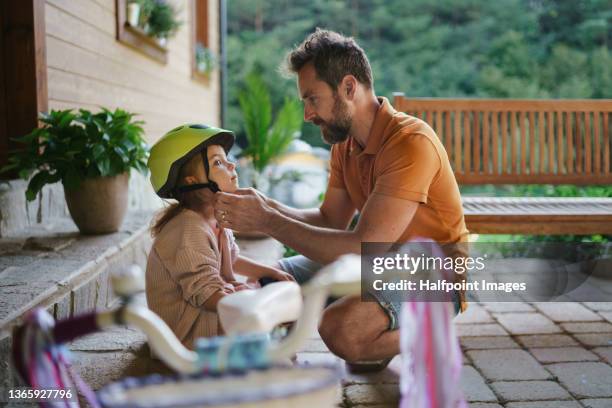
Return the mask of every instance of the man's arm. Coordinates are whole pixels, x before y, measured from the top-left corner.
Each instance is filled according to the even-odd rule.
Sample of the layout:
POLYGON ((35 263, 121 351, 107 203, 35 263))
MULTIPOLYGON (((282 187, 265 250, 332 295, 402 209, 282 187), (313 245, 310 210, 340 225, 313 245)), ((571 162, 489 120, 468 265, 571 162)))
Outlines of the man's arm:
MULTIPOLYGON (((394 197, 383 194, 372 194, 364 207, 357 225, 353 231, 313 226, 292 218, 271 207, 257 194, 250 190, 242 190, 239 194, 219 193, 215 206, 215 215, 219 223, 226 228, 250 231, 257 230, 268 234, 314 261, 325 264, 333 261, 345 253, 361 253, 361 242, 394 242, 398 240, 411 221, 418 207, 418 202, 394 197)), ((350 219, 350 215, 343 220, 345 229, 350 219)))
POLYGON ((304 209, 296 209, 285 205, 275 200, 268 198, 265 201, 270 207, 286 217, 308 225, 326 228, 345 230, 348 226, 354 215, 356 210, 346 190, 340 188, 328 187, 324 200, 320 208, 304 209))
POLYGON ((356 228, 352 231, 324 228, 308 225, 290 218, 277 211, 271 211, 264 232, 294 249, 298 252, 317 262, 326 264, 346 253, 361 253, 361 242, 386 242, 391 243, 397 241, 410 223, 419 206, 417 202, 377 194, 373 194, 368 200, 362 212, 356 228))

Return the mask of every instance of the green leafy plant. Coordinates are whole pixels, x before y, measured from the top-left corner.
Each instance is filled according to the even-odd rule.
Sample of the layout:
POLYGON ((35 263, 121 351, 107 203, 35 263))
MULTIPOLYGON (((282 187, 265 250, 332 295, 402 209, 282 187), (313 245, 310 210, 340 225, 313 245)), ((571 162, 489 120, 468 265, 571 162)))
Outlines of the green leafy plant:
POLYGON ((195 49, 196 70, 201 73, 208 75, 213 71, 216 66, 217 62, 214 52, 200 43, 197 43, 195 49))
MULTIPOLYGON (((297 101, 286 98, 281 108, 278 112, 272 125, 272 109, 269 92, 261 76, 257 72, 252 72, 245 78, 245 86, 239 94, 239 102, 244 120, 245 131, 249 147, 243 150, 243 155, 251 158, 255 173, 261 173, 272 160, 284 152, 292 140, 299 137, 302 120, 301 107, 297 101)), ((253 184, 256 188, 258 174, 254 174, 253 184)))
POLYGON ((27 179, 34 174, 29 182, 26 194, 27 200, 33 200, 45 185, 61 181, 66 189, 76 189, 84 179, 118 175, 135 168, 143 174, 147 173, 148 146, 142 137, 144 131, 141 126, 143 122, 133 120, 134 114, 118 109, 113 111, 103 108, 100 112, 93 114, 89 111, 81 109, 76 114, 71 110, 53 110, 49 113, 41 113, 40 119, 45 125, 35 129, 29 134, 14 140, 24 144, 23 149, 13 152, 7 165, 0 172, 16 170, 21 178, 27 179))
POLYGON ((181 23, 177 18, 177 11, 170 3, 164 0, 144 0, 144 3, 149 3, 143 5, 145 24, 148 25, 148 34, 157 38, 168 38, 173 36, 181 25, 181 23))

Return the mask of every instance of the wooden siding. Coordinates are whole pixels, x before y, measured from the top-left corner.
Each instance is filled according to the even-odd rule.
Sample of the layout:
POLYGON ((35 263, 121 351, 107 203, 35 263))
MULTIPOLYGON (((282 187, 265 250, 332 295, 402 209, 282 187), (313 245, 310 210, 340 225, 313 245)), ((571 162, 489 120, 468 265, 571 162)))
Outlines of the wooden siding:
MULTIPOLYGON (((175 0, 182 26, 174 37, 168 41, 168 64, 162 64, 116 40, 115 0, 47 0, 45 7, 49 109, 79 108, 96 109, 100 106, 112 108, 118 107, 138 114, 145 123, 146 140, 153 142, 176 125, 187 122, 196 122, 220 125, 219 86, 219 69, 214 71, 209 85, 192 79, 191 69, 192 0, 175 0)), ((209 1, 209 32, 210 46, 217 54, 219 41, 218 2, 209 1)))

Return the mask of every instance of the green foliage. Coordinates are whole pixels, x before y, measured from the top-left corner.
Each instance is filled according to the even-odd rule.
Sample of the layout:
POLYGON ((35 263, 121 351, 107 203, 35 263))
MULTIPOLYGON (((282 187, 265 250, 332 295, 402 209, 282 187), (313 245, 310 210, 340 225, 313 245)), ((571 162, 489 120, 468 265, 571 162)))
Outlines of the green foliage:
POLYGON ((27 179, 34 174, 28 185, 26 196, 28 200, 33 200, 45 184, 61 181, 66 189, 76 189, 85 178, 92 178, 118 175, 135 168, 143 174, 147 173, 148 146, 142 138, 143 130, 141 126, 143 122, 133 120, 134 114, 118 109, 113 112, 103 108, 100 112, 93 114, 89 111, 81 109, 77 114, 70 110, 52 111, 47 114, 42 112, 39 119, 45 124, 40 128, 36 128, 29 134, 15 140, 24 144, 23 149, 13 152, 9 159, 9 163, 0 172, 18 169, 20 177, 27 179))
POLYGON ((268 89, 261 76, 255 72, 251 72, 245 80, 245 86, 239 93, 239 102, 244 119, 244 124, 248 145, 243 151, 244 156, 251 157, 254 169, 261 173, 271 160, 283 153, 294 138, 298 137, 302 121, 301 108, 297 101, 286 98, 278 113, 275 121, 272 125, 272 106, 268 89))
POLYGON ((177 12, 173 6, 167 0, 138 0, 138 3, 141 4, 140 21, 143 26, 148 26, 148 30, 147 34, 157 38, 169 38, 173 36, 181 25, 182 23, 177 20, 177 12))
MULTIPOLYGON (((296 95, 294 78, 283 79, 278 73, 278 68, 289 50, 317 27, 327 28, 354 36, 367 53, 373 69, 376 94, 390 97, 397 90, 414 97, 499 97, 522 98, 612 98, 612 59, 610 55, 612 11, 609 0, 503 0, 491 1, 459 0, 332 0, 233 0, 228 3, 228 123, 238 128, 243 124, 238 102, 238 95, 247 73, 254 69, 260 70, 269 88, 272 105, 279 106, 287 95, 296 95)), ((323 146, 318 128, 309 124, 302 124, 302 138, 310 143, 323 146)))

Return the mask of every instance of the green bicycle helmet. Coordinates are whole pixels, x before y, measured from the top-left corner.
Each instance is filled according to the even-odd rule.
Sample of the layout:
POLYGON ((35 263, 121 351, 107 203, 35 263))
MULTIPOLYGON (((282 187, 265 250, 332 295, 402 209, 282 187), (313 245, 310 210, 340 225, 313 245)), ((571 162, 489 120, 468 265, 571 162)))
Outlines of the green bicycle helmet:
POLYGON ((219 191, 217 184, 209 179, 209 183, 202 183, 185 186, 177 186, 180 171, 181 167, 196 155, 201 154, 204 160, 205 174, 209 178, 209 167, 206 152, 207 147, 211 145, 221 145, 227 154, 234 143, 235 137, 231 131, 201 124, 185 124, 177 127, 168 132, 158 141, 151 148, 148 164, 151 174, 150 180, 157 195, 163 198, 174 198, 177 191, 184 192, 204 188, 208 188, 214 192, 219 191))

